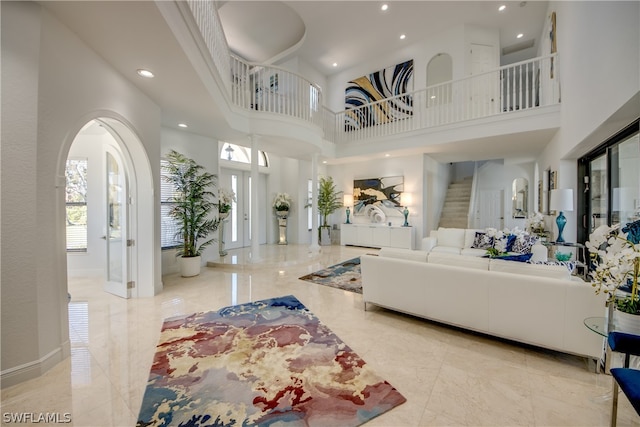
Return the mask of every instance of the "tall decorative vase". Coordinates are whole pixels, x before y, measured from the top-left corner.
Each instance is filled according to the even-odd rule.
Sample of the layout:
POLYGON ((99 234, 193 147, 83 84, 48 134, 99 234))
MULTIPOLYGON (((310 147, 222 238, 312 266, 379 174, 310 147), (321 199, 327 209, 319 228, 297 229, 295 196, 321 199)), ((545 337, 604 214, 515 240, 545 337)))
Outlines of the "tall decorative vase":
POLYGON ((218 240, 219 242, 219 256, 223 257, 227 255, 229 253, 225 250, 224 231, 224 227, 226 220, 231 212, 226 212, 224 213, 219 213, 219 216, 220 222, 218 230, 219 236, 218 240))
POLYGON ((286 234, 287 226, 287 220, 289 212, 288 210, 278 211, 277 209, 276 214, 278 218, 279 232, 279 236, 278 245, 288 245, 286 234))
POLYGON ((562 211, 560 211, 558 217, 556 218, 556 222, 558 229, 558 236, 556 240, 558 242, 564 242, 564 239, 562 235, 565 226, 567 221, 562 211))

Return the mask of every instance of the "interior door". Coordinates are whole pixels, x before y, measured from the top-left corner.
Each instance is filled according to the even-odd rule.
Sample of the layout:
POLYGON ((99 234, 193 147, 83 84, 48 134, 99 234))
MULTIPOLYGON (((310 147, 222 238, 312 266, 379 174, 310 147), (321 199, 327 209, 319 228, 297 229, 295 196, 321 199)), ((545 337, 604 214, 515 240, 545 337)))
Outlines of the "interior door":
POLYGON ((479 191, 478 214, 476 228, 495 228, 499 230, 504 229, 503 200, 503 190, 484 190, 479 191))
POLYGON ((499 75, 494 73, 482 74, 496 68, 494 57, 494 46, 478 44, 471 44, 471 74, 476 75, 483 74, 473 81, 471 92, 471 117, 480 117, 495 113, 498 105, 495 101, 498 97, 499 75))
POLYGON ((128 279, 128 249, 127 242, 128 196, 127 179, 121 158, 115 150, 107 149, 106 154, 106 213, 105 236, 103 237, 106 241, 106 274, 104 287, 105 291, 124 298, 130 298, 130 293, 127 285, 128 279))

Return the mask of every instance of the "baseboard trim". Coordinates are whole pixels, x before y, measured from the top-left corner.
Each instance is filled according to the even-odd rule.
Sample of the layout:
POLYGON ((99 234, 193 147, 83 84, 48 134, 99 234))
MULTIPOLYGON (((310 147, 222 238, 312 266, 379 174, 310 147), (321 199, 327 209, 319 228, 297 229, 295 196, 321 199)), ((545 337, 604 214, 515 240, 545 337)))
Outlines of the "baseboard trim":
POLYGON ((4 370, 0 372, 0 388, 6 388, 40 376, 62 361, 70 355, 70 343, 67 341, 57 348, 50 352, 46 355, 37 360, 4 370))

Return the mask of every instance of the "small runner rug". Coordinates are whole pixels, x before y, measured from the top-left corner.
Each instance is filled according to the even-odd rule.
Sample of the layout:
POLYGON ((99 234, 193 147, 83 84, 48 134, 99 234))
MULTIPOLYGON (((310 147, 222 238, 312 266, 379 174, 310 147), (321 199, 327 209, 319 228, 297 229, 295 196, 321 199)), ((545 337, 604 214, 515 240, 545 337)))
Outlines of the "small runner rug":
POLYGON ((329 267, 325 269, 317 271, 299 278, 299 279, 318 284, 324 285, 349 291, 362 294, 362 286, 360 262, 360 258, 358 257, 329 267))
POLYGON ((357 426, 403 403, 406 399, 386 381, 380 377, 348 346, 343 342, 298 300, 292 295, 223 308, 221 310, 165 319, 137 422, 141 426, 357 426))

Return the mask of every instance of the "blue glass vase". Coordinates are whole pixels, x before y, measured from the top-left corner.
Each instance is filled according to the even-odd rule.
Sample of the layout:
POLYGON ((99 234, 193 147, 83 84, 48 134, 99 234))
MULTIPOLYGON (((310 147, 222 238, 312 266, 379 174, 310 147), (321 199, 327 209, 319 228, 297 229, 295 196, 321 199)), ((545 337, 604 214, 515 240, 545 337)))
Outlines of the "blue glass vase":
POLYGON ((558 229, 558 236, 556 241, 559 242, 565 242, 563 237, 562 234, 567 221, 562 211, 560 211, 558 217, 556 218, 556 222, 558 229))

